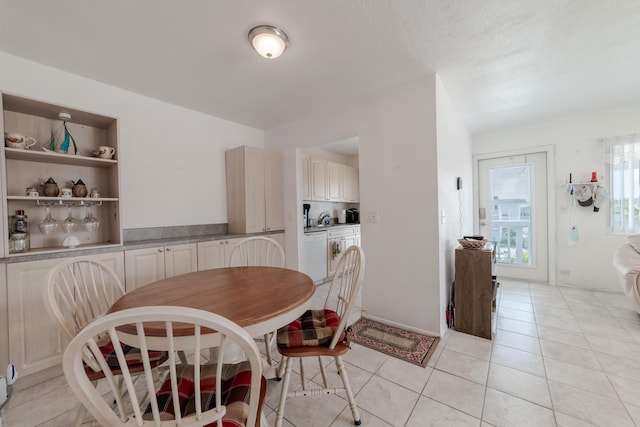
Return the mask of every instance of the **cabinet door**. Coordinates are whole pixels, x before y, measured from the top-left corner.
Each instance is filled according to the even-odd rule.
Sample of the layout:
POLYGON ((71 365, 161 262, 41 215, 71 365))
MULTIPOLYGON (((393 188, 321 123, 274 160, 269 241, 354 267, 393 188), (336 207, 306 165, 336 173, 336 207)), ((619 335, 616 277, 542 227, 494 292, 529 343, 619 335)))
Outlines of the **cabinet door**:
POLYGON ((344 183, 343 165, 337 163, 331 162, 327 162, 327 168, 328 196, 329 200, 334 201, 342 201, 344 197, 343 185, 344 183))
POLYGON ((343 172, 344 176, 344 201, 349 202, 359 202, 359 173, 358 169, 348 166, 344 166, 343 172))
POLYGON ((185 244, 165 247, 164 256, 165 254, 165 278, 197 271, 198 267, 197 262, 197 246, 195 242, 190 244, 185 244))
POLYGON ((264 231, 284 230, 284 199, 283 176, 283 160, 282 153, 269 151, 264 151, 264 190, 265 212, 265 224, 264 231))
POLYGON ((344 251, 350 247, 356 244, 356 242, 355 235, 353 236, 345 237, 344 242, 344 248, 342 248, 342 251, 344 251))
POLYGON ((351 186, 352 190, 353 202, 360 202, 359 181, 359 169, 357 168, 352 168, 351 171, 351 186))
POLYGON ((118 278, 123 285, 125 284, 125 274, 124 257, 124 253, 120 251, 120 252, 107 253, 91 255, 91 257, 98 259, 103 262, 115 272, 118 278))
POLYGON ((353 235, 343 236, 329 238, 328 243, 328 267, 328 277, 333 277, 339 262, 345 250, 354 243, 354 239, 353 235), (337 244, 339 247, 339 254, 335 254, 336 246, 337 244))
POLYGON ((198 271, 208 269, 221 268, 226 266, 225 248, 226 242, 225 240, 217 240, 215 241, 201 242, 197 244, 198 262, 198 271))
POLYGON ((44 294, 47 284, 47 275, 50 270, 65 259, 51 259, 39 261, 7 264, 7 281, 9 285, 7 291, 9 330, 9 359, 16 367, 21 376, 25 376, 59 364, 62 359, 62 355, 66 342, 59 332, 56 324, 49 316, 44 304, 44 294))
POLYGON ((311 199, 317 201, 324 201, 328 199, 327 188, 327 177, 326 168, 327 162, 326 160, 312 157, 311 160, 311 199))
POLYGON ((285 249, 284 240, 284 233, 279 233, 275 234, 269 234, 267 237, 271 238, 277 242, 279 243, 283 250, 285 249))
POLYGON ((125 251, 125 270, 126 282, 125 287, 127 292, 149 283, 166 278, 165 277, 164 247, 125 251))
POLYGON ((310 156, 304 154, 300 156, 300 161, 302 176, 302 200, 311 200, 311 178, 310 171, 311 167, 310 162, 310 156))
POLYGON ((265 227, 265 169, 264 152, 259 149, 251 147, 245 147, 245 200, 246 208, 245 212, 246 220, 246 233, 264 232, 265 227))

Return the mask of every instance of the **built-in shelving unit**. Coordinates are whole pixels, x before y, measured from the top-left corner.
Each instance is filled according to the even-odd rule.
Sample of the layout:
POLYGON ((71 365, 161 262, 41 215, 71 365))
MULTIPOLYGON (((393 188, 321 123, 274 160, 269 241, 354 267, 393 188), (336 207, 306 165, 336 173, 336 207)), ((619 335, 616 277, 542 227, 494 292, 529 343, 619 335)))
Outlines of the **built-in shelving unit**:
POLYGON ((2 228, 0 236, 4 243, 0 257, 13 257, 36 253, 53 252, 122 245, 118 149, 118 119, 77 109, 13 95, 2 93, 0 101, 3 113, 0 122, 3 132, 19 133, 36 139, 36 144, 29 149, 10 148, 3 145, 0 154, 2 209, 2 228), (51 211, 53 218, 61 222, 70 215, 77 220, 82 220, 89 208, 100 223, 98 230, 88 231, 80 226, 68 234, 61 230, 46 234, 39 231, 38 224, 45 216, 47 208, 51 211), (17 210, 23 210, 28 217, 31 249, 27 252, 10 253, 9 245, 11 218, 17 210), (81 179, 88 189, 97 188, 100 194, 99 198, 79 197, 45 197, 42 192, 42 184, 52 177, 60 188, 72 188, 74 182, 81 179), (49 145, 51 138, 63 125, 58 115, 62 112, 67 113, 72 117, 66 123, 77 144, 78 153, 70 154, 53 151, 49 145), (111 160, 92 156, 101 145, 115 148, 115 156, 111 160), (71 234, 79 239, 80 245, 74 248, 65 248, 62 243, 71 234), (41 194, 36 197, 26 196, 26 188, 34 188, 41 194))

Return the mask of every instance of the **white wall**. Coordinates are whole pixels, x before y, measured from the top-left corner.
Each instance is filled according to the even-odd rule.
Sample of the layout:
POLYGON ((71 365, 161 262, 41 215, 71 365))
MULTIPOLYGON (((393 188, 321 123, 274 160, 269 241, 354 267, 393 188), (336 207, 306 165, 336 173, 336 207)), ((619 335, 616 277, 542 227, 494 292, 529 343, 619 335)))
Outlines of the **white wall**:
POLYGON ((122 222, 124 228, 221 223, 227 223, 226 207, 225 150, 241 145, 263 147, 263 132, 258 130, 153 99, 4 53, 0 51, 0 90, 5 92, 119 118, 119 147, 120 151, 122 222))
POLYGON ((438 194, 438 207, 440 216, 439 235, 440 258, 439 271, 442 325, 441 334, 446 327, 446 322, 444 309, 447 305, 450 294, 448 285, 455 279, 455 248, 459 246, 457 239, 472 232, 473 228, 472 208, 473 196, 472 156, 471 137, 460 116, 455 108, 447 91, 438 75, 436 82, 437 132, 438 194), (462 187, 459 192, 456 186, 456 180, 459 176, 462 181, 462 187))
POLYGON ((572 172, 574 181, 589 181, 591 172, 596 171, 605 187, 609 188, 607 180, 603 146, 599 139, 603 138, 640 132, 640 104, 606 109, 562 117, 529 125, 473 136, 473 154, 497 153, 503 151, 554 144, 556 156, 556 183, 556 241, 557 271, 570 271, 569 275, 557 275, 557 283, 586 288, 604 289, 618 292, 622 289, 612 265, 612 257, 617 247, 625 241, 626 237, 621 235, 613 235, 608 232, 608 202, 598 213, 594 213, 591 207, 578 207, 576 217, 579 239, 578 245, 572 247, 568 245, 569 221, 568 209, 569 203, 565 182, 572 172))
POLYGON ((436 136, 435 73, 422 79, 385 90, 375 95, 354 102, 346 107, 269 130, 265 134, 265 146, 270 149, 282 150, 285 154, 285 177, 286 245, 288 254, 299 245, 302 235, 297 222, 289 219, 301 217, 302 202, 300 190, 295 187, 300 180, 299 166, 295 160, 298 147, 305 149, 355 135, 359 137, 359 149, 362 245, 366 255, 366 267, 363 300, 364 309, 368 314, 417 329, 437 334, 441 332, 439 268, 437 163, 436 136), (368 223, 367 218, 372 211, 378 213, 379 223, 368 223))

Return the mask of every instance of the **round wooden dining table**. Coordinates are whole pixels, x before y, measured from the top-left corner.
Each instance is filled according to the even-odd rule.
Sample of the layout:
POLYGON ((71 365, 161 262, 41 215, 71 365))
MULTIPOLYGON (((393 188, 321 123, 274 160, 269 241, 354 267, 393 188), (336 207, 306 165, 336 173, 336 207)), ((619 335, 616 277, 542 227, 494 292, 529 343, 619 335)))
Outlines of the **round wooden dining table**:
MULTIPOLYGON (((265 334, 272 332, 298 318, 309 306, 315 291, 315 286, 309 276, 294 270, 274 267, 229 267, 201 271, 179 275, 148 284, 125 294, 110 307, 108 313, 145 306, 179 306, 200 309, 218 314, 229 319, 245 329, 253 337, 261 337, 265 334)), ((162 322, 154 332, 154 324, 145 324, 145 333, 149 336, 165 336, 165 327, 162 322)), ((193 334, 193 329, 189 327, 181 328, 180 324, 173 324, 173 333, 175 337, 186 337, 193 334)))
MULTIPOLYGON (((252 338, 262 337, 288 324, 299 317, 308 309, 315 291, 315 285, 310 277, 297 271, 274 267, 229 267, 189 273, 172 277, 145 285, 122 296, 109 308, 108 313, 146 306, 176 306, 200 309, 221 315, 241 326, 252 338)), ((166 335, 166 326, 164 322, 146 322, 144 328, 149 348, 168 350, 166 335)), ((180 323, 172 323, 172 329, 174 350, 187 351, 193 347, 194 326, 180 323)), ((202 341, 211 348, 211 360, 215 360, 216 348, 219 343, 219 335, 214 331, 203 330, 202 341)), ((132 345, 136 343, 136 331, 133 325, 118 327, 121 341, 132 345)), ((236 363, 243 358, 242 352, 237 349, 225 351, 225 363, 236 363)), ((272 366, 263 360, 263 375, 268 379, 276 377, 276 366, 272 366)))

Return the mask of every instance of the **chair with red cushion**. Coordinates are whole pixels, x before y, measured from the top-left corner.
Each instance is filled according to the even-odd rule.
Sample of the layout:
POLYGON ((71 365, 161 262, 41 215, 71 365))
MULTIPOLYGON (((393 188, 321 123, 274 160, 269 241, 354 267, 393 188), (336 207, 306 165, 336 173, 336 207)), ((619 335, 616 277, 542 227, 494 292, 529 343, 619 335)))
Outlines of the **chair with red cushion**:
POLYGON ((255 342, 240 326, 217 314, 192 308, 165 306, 152 306, 124 310, 108 314, 86 325, 69 344, 64 354, 63 367, 69 386, 82 403, 101 425, 113 427, 122 426, 193 426, 252 427, 260 425, 261 410, 266 390, 266 382, 262 374, 261 357, 255 342), (114 344, 115 357, 120 363, 127 399, 122 398, 107 359, 99 344, 106 338, 114 344), (89 358, 104 372, 110 388, 110 393, 96 387, 87 374, 84 363, 89 358), (162 379, 157 381, 151 366, 150 354, 159 350, 168 350, 169 359, 162 379), (192 365, 182 364, 175 354, 179 351, 199 354, 217 347, 216 358, 203 365, 200 357, 195 357, 192 365), (123 348, 135 348, 142 357, 143 370, 134 382, 123 348), (222 364, 226 345, 239 345, 247 359, 239 364, 228 365, 222 364), (194 333, 188 336, 173 336, 173 323, 183 328, 186 323, 194 333), (111 401, 116 398, 115 409, 111 401), (154 331, 147 336, 147 330, 154 331))
MULTIPOLYGON (((112 304, 125 293, 124 287, 115 272, 100 260, 90 257, 77 257, 60 263, 48 273, 48 282, 44 297, 45 306, 50 316, 56 323, 60 331, 67 340, 73 339, 78 331, 84 328, 92 320, 105 314, 112 304)), ((142 371, 142 358, 139 350, 125 347, 124 350, 129 367, 132 372, 142 371)), ((115 354, 113 344, 107 340, 101 343, 101 350, 109 362, 112 372, 116 375, 120 373, 120 367, 117 361, 112 358, 115 354)), ((96 382, 104 377, 104 373, 95 366, 90 366, 91 360, 86 367, 87 373, 91 380, 96 382)), ((168 357, 166 352, 154 352, 149 355, 151 363, 155 367, 166 361, 168 357)), ((80 426, 87 411, 81 405, 73 426, 80 426)))
POLYGON ((328 293, 323 309, 308 310, 297 320, 278 330, 277 340, 278 350, 282 357, 280 373, 284 372, 281 394, 276 419, 276 427, 280 427, 283 421, 285 401, 289 397, 323 396, 342 392, 346 394, 352 413, 355 425, 359 425, 361 421, 342 358, 349 349, 349 344, 346 329, 351 311, 363 280, 364 270, 364 253, 360 247, 351 246, 344 253, 339 262, 328 293), (302 360, 306 357, 318 357, 324 388, 306 389, 302 360), (333 357, 342 382, 343 388, 329 387, 324 366, 321 360, 321 356, 333 357), (300 370, 303 390, 288 392, 293 358, 300 358, 300 370))

